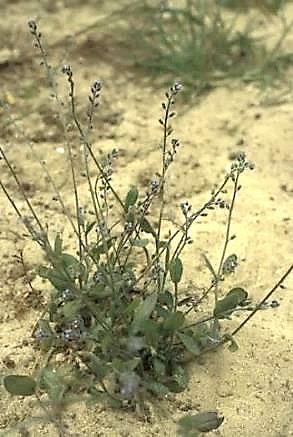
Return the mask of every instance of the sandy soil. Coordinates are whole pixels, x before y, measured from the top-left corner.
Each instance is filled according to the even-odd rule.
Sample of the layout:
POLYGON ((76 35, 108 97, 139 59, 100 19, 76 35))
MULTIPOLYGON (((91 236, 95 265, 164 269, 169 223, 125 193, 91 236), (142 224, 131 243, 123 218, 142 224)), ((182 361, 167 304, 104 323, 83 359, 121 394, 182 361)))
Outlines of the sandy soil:
MULTIPOLYGON (((178 102, 178 116, 174 125, 182 144, 170 177, 168 195, 174 206, 168 213, 175 219, 180 215, 175 206, 188 198, 195 209, 207 199, 214 184, 221 181, 232 154, 243 150, 256 166, 255 171, 244 174, 234 216, 233 231, 238 237, 231 243, 230 251, 237 253, 241 261, 231 283, 245 287, 254 300, 262 298, 292 263, 293 153, 293 106, 291 96, 285 93, 280 99, 269 91, 264 95, 252 86, 238 85, 230 88, 218 88, 196 104, 188 106, 178 102)), ((241 349, 231 354, 226 348, 205 356, 190 366, 191 381, 188 390, 163 402, 168 415, 164 418, 155 413, 147 420, 143 420, 133 413, 110 411, 101 406, 89 409, 82 403, 69 408, 64 417, 72 436, 175 436, 174 418, 203 409, 218 409, 226 416, 223 425, 212 434, 224 437, 268 436, 277 437, 293 436, 293 315, 293 274, 275 297, 282 303, 278 309, 258 313, 237 338, 241 349)), ((44 158, 68 205, 72 201, 68 162, 59 150, 63 147, 60 127, 54 116, 54 106, 44 85, 43 74, 34 56, 30 36, 26 30, 26 21, 31 18, 39 18, 44 39, 51 45, 89 25, 115 8, 115 3, 89 1, 82 7, 78 1, 24 1, 2 1, 0 24, 0 44, 1 100, 10 106, 9 110, 17 125, 7 126, 7 111, 1 110, 1 141, 41 216, 53 231, 64 228, 64 219, 52 197, 52 191, 36 158, 44 158), (28 138, 34 141, 34 151, 30 148, 28 138)), ((116 58, 117 48, 112 43, 110 33, 103 29, 99 35, 98 30, 82 34, 51 50, 54 65, 70 63, 75 72, 80 113, 84 114, 90 81, 101 78, 104 83, 102 102, 96 124, 95 148, 97 152, 118 147, 122 152, 117 164, 113 180, 121 193, 125 193, 131 183, 137 183, 144 188, 157 169, 158 153, 161 132, 157 122, 165 89, 154 90, 143 75, 137 75, 116 58)), ((31 333, 46 300, 46 285, 36 278, 32 281, 38 293, 30 292, 23 269, 16 258, 22 249, 28 275, 43 258, 34 244, 23 237, 23 231, 4 195, 0 192, 0 288, 0 352, 1 374, 30 372, 39 358, 32 346, 31 333)), ((191 290, 208 285, 209 275, 202 263, 200 254, 205 251, 213 262, 218 262, 223 241, 225 217, 220 209, 194 227, 192 233, 194 244, 184 253, 185 285, 191 290)), ((10 396, 2 389, 0 403, 0 430, 7 430, 17 422, 38 411, 31 399, 17 399, 10 396)), ((1 177, 7 184, 20 208, 25 206, 5 167, 1 165, 1 177)), ((31 436, 55 436, 55 430, 51 426, 31 427, 31 436)), ((86 194, 86 184, 80 179, 81 195, 86 194)), ((236 327, 240 319, 235 318, 230 325, 236 327)), ((79 156, 78 141, 76 141, 76 161, 79 156)), ((61 84, 60 95, 67 93, 61 84)), ((293 18, 293 9, 289 7, 288 12, 293 18)), ((70 247, 72 237, 69 232, 68 243, 70 247)), ((293 48, 292 36, 288 43, 293 48)))

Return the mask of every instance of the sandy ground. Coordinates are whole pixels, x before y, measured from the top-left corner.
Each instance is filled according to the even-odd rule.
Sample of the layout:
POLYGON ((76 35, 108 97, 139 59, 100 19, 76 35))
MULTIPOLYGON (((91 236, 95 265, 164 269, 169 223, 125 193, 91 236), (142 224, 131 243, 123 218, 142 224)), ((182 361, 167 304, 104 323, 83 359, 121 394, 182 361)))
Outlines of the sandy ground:
MULTIPOLYGON (((244 175, 234 215, 233 232, 238 236, 231 244, 229 253, 236 252, 241 262, 230 284, 244 286, 254 300, 263 297, 292 263, 293 157, 292 149, 293 131, 293 103, 289 94, 277 99, 268 90, 265 95, 252 86, 238 85, 233 87, 216 89, 199 102, 190 106, 177 102, 178 117, 173 125, 182 143, 169 182, 168 196, 173 205, 169 212, 171 218, 179 217, 178 203, 188 199, 195 209, 207 200, 213 186, 221 181, 233 153, 244 151, 256 166, 255 170, 244 175)), ((82 403, 69 408, 64 417, 72 436, 175 436, 174 418, 203 409, 217 409, 226 416, 223 425, 212 434, 224 437, 268 436, 277 437, 293 436, 293 315, 293 274, 275 296, 282 303, 278 309, 258 313, 236 339, 241 347, 236 353, 230 353, 226 348, 205 356, 190 366, 191 382, 186 391, 163 402, 168 416, 162 417, 155 413, 146 421, 131 413, 107 410, 102 405, 89 409, 82 403)), ((31 18, 40 18, 42 32, 50 45, 92 23, 109 11, 114 4, 90 1, 83 6, 78 2, 2 1, 0 24, 1 41, 0 52, 0 99, 10 105, 11 116, 17 120, 17 127, 6 126, 7 112, 1 111, 1 142, 22 179, 40 215, 53 231, 64 228, 64 219, 52 197, 52 191, 36 158, 45 159, 52 175, 69 205, 72 199, 68 163, 59 149, 63 147, 60 128, 54 116, 54 106, 44 86, 43 74, 34 56, 30 36, 26 30, 26 21, 31 18), (34 140, 34 152, 30 148, 26 136, 34 140)), ((95 148, 97 152, 119 148, 122 153, 117 163, 113 180, 121 193, 125 193, 131 183, 139 183, 143 190, 157 169, 158 153, 161 132, 157 122, 165 89, 154 90, 144 78, 116 61, 109 35, 103 39, 93 32, 79 36, 53 51, 53 64, 71 63, 75 73, 80 114, 84 114, 90 81, 101 78, 104 82, 102 102, 96 124, 95 148)), ((34 244, 23 237, 23 231, 4 195, 0 192, 0 303, 0 352, 1 374, 30 372, 38 359, 30 338, 33 327, 41 313, 46 297, 46 286, 36 279, 32 281, 40 293, 30 293, 22 268, 16 258, 22 249, 27 271, 31 272, 43 258, 34 244)), ((190 290, 206 286, 210 278, 199 256, 205 251, 215 264, 220 256, 225 229, 225 214, 219 209, 193 228, 192 235, 194 243, 184 254, 185 284, 190 290)), ((38 411, 31 399, 17 399, 10 396, 2 389, 0 401, 0 430, 4 430, 38 411)), ((24 204, 5 167, 1 165, 1 176, 21 208, 24 204)), ((32 426, 30 436, 55 436, 54 428, 32 426)), ((86 184, 80 179, 80 193, 86 195, 86 184)), ((230 325, 235 327, 241 319, 235 318, 230 325)), ((288 43, 293 48, 292 36, 288 43)), ((293 8, 287 12, 293 16, 293 8)), ((65 93, 61 84, 61 95, 65 93)), ((78 162, 78 140, 76 152, 78 162)))

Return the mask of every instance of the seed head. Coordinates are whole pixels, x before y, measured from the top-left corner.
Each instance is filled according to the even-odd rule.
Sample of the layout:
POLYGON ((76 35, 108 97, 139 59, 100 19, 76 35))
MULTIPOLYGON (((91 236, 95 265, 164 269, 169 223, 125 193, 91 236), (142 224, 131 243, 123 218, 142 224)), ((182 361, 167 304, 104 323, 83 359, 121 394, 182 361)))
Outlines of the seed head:
POLYGON ((37 25, 35 21, 33 20, 29 20, 28 22, 28 26, 30 31, 32 34, 36 34, 37 30, 37 25))
POLYGON ((69 65, 63 65, 62 70, 61 70, 63 74, 65 74, 70 78, 71 78, 73 74, 72 71, 71 66, 69 65))

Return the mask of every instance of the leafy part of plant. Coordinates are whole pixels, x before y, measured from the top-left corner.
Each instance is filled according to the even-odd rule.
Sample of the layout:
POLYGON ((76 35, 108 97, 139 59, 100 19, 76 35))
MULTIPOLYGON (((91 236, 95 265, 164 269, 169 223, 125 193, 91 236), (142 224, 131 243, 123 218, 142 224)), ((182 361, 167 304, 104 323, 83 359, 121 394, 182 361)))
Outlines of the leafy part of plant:
POLYGON ((143 331, 144 326, 147 321, 148 321, 154 310, 157 302, 158 296, 157 294, 153 294, 149 296, 143 301, 140 304, 136 309, 132 323, 130 327, 131 334, 134 335, 138 333, 141 329, 143 331))
POLYGON ((201 348, 199 345, 192 336, 187 335, 182 333, 178 333, 178 336, 184 345, 187 351, 188 351, 194 355, 194 356, 198 356, 202 354, 201 348))
POLYGON ((144 217, 143 217, 140 222, 140 227, 143 232, 151 234, 155 237, 156 237, 156 234, 154 229, 148 220, 144 217))
POLYGON ((220 318, 225 318, 229 316, 238 306, 243 306, 247 303, 248 294, 243 288, 237 287, 239 288, 234 288, 228 292, 226 296, 222 299, 218 300, 215 306, 214 312, 214 316, 219 319, 220 318))
POLYGON ((181 260, 177 257, 170 262, 170 266, 169 267, 171 280, 174 284, 178 284, 181 280, 183 271, 183 265, 181 260))
POLYGON ((45 319, 39 319, 37 323, 33 333, 36 338, 38 338, 39 344, 40 347, 42 351, 49 351, 56 339, 56 337, 53 332, 53 331, 50 326, 49 321, 45 319))
POLYGON ((36 382, 32 377, 23 375, 9 375, 4 377, 3 381, 5 389, 11 394, 21 396, 30 396, 34 394, 35 394, 36 388, 36 382))
MULTIPOLYGON (((34 394, 45 413, 44 420, 50 419, 57 427, 60 436, 64 435, 60 415, 66 404, 85 399, 89 404, 102 403, 110 407, 146 410, 146 403, 186 389, 189 379, 186 362, 228 342, 230 350, 236 350, 235 335, 257 311, 277 306, 267 301, 291 272, 293 265, 260 303, 252 303, 244 289, 235 287, 226 293, 224 281, 228 273, 234 272, 237 262, 237 255, 227 255, 231 235, 232 215, 239 190, 239 181, 244 171, 253 169, 253 165, 242 152, 237 156, 217 188, 213 190, 208 200, 195 211, 187 200, 179 205, 180 223, 173 232, 166 229, 166 191, 170 172, 180 145, 179 140, 173 136, 174 105, 183 88, 182 82, 176 82, 166 92, 159 121, 162 128, 161 159, 159 166, 145 193, 133 185, 123 197, 116 188, 113 162, 117 157, 116 149, 99 160, 94 153, 92 146, 94 115, 99 102, 102 82, 96 79, 90 88, 86 123, 80 121, 76 105, 75 84, 73 70, 68 64, 61 68, 67 82, 72 119, 83 147, 83 162, 92 213, 88 215, 83 205, 87 201, 80 198, 75 164, 65 122, 64 133, 71 173, 75 212, 68 211, 52 179, 48 176, 63 213, 76 239, 76 252, 67 253, 60 234, 52 236, 49 228, 39 217, 5 151, 0 147, 0 153, 22 196, 31 216, 24 215, 2 180, 0 185, 13 208, 29 234, 45 253, 46 263, 38 268, 38 275, 51 283, 47 307, 33 329, 33 336, 44 358, 37 366, 35 378, 9 375, 4 378, 4 387, 11 393, 26 395, 34 394), (225 237, 218 265, 213 266, 207 255, 202 256, 212 277, 202 296, 186 296, 184 277, 183 252, 193 243, 188 232, 200 217, 205 217, 218 207, 227 212, 225 237), (221 319, 229 319, 239 310, 251 313, 233 332, 221 334, 221 319), (201 302, 207 301, 208 314, 200 318, 201 302), (231 187, 231 201, 221 198, 231 187), (159 209, 153 208, 154 200, 159 209)), ((222 422, 213 411, 181 421, 180 427, 189 435, 214 429, 222 422)), ((50 90, 62 115, 62 107, 57 91, 57 84, 52 79, 52 70, 42 44, 41 35, 35 22, 30 20, 29 28, 43 59, 43 64, 49 80, 50 90)))
POLYGON ((128 192, 125 201, 125 211, 128 212, 130 207, 134 206, 137 200, 139 195, 137 187, 133 186, 128 192))
POLYGON ((224 416, 219 415, 218 411, 205 411, 197 413, 196 415, 189 415, 182 418, 177 422, 178 426, 177 431, 177 437, 198 437, 202 433, 207 433, 216 429, 220 427, 224 420, 224 416))

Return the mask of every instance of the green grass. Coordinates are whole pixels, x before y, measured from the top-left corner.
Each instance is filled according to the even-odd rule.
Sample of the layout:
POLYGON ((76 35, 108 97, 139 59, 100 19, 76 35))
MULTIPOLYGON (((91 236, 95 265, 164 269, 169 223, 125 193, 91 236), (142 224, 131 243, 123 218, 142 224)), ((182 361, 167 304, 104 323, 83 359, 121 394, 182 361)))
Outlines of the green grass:
MULTIPOLYGON (((243 14, 238 10, 228 11, 220 5, 224 3, 228 6, 233 7, 235 2, 209 2, 205 0, 185 0, 178 6, 168 6, 168 2, 161 9, 153 1, 143 0, 135 15, 137 23, 131 23, 131 29, 125 38, 135 42, 132 47, 136 65, 145 72, 161 82, 176 77, 184 82, 186 89, 186 94, 194 93, 198 94, 215 87, 227 84, 231 84, 233 80, 239 80, 246 83, 252 82, 264 87, 277 85, 286 77, 286 73, 293 62, 293 53, 283 51, 284 43, 292 28, 292 22, 288 23, 282 8, 284 2, 274 2, 269 10, 273 15, 275 20, 281 24, 281 30, 271 47, 267 43, 268 33, 261 30, 258 19, 243 14)), ((262 15, 262 22, 267 19, 262 15)))

